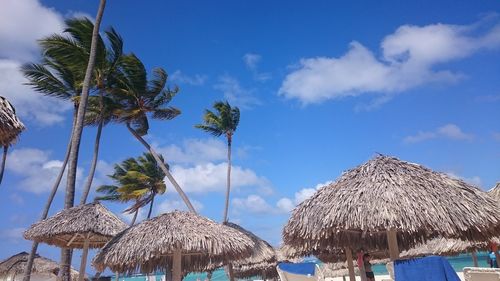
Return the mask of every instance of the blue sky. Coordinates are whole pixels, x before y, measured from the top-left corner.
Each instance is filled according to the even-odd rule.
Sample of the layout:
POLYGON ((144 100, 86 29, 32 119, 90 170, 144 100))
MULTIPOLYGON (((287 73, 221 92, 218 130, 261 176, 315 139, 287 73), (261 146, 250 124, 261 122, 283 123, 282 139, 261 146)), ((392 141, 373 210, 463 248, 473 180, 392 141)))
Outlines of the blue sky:
MULTIPOLYGON (((369 160, 376 153, 393 155, 463 179, 487 190, 500 179, 500 84, 500 22, 499 7, 496 1, 386 1, 289 1, 285 2, 273 1, 109 1, 103 19, 103 28, 113 26, 124 38, 126 51, 136 53, 150 69, 159 65, 169 72, 171 85, 178 85, 181 91, 171 104, 182 110, 182 115, 170 122, 153 122, 148 139, 170 161, 174 174, 202 214, 216 220, 221 220, 225 181, 225 143, 192 127, 200 122, 204 110, 217 100, 226 99, 242 109, 240 125, 234 138, 233 192, 229 217, 276 245, 280 242, 281 229, 292 207, 312 194, 317 185, 336 179, 343 171, 369 160)), ((37 219, 62 160, 69 134, 70 105, 42 96, 22 85, 23 79, 18 70, 19 64, 39 59, 36 39, 61 30, 64 17, 94 15, 98 1, 70 1, 8 0, 0 13, 0 93, 10 99, 28 128, 11 150, 2 187, 4 194, 0 199, 0 259, 28 249, 30 244, 22 239, 22 231, 37 219)), ((143 152, 143 148, 121 125, 110 125, 104 129, 96 185, 106 183, 113 164, 143 152)), ((81 149, 79 186, 83 182, 88 170, 95 129, 89 127, 85 131, 81 149)), ((167 185, 169 191, 156 202, 155 214, 183 207, 171 186, 167 185)), ((43 245, 40 254, 58 259, 59 250, 43 245)), ((59 193, 52 211, 60 210, 63 200, 59 193)), ((117 213, 125 209, 125 205, 111 204, 110 208, 117 213)), ((78 263, 78 252, 73 263, 78 263)))

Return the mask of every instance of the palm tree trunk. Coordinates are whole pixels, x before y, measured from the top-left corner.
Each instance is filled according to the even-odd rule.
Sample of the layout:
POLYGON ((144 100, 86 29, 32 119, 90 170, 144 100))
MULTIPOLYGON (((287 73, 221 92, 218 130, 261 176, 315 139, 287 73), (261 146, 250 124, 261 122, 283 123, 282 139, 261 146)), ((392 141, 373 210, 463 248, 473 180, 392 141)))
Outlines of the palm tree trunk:
POLYGON ((228 162, 227 173, 227 183, 226 190, 225 205, 223 219, 224 224, 228 221, 228 216, 229 202, 230 196, 231 166, 231 152, 232 136, 228 134, 227 139, 227 144, 228 142, 227 151, 228 162))
MULTIPOLYGON (((93 30, 90 52, 88 63, 82 87, 82 91, 78 108, 76 121, 73 132, 70 155, 68 166, 68 173, 64 207, 65 209, 73 207, 74 203, 76 178, 78 157, 79 150, 83 128, 83 122, 88 100, 90 84, 92 77, 96 57, 96 53, 99 30, 106 2, 106 0, 100 0, 100 4, 98 10, 93 30)), ((72 252, 69 250, 62 250, 61 259, 61 264, 64 268, 61 268, 61 277, 62 281, 71 281, 70 270, 72 252)))
POLYGON ((156 152, 138 133, 131 127, 129 123, 125 123, 128 129, 140 143, 142 143, 146 148, 153 156, 160 167, 174 187, 190 211, 194 213, 197 213, 190 201, 189 199, 182 189, 173 177, 163 161, 160 158, 156 152))
POLYGON ((3 153, 2 162, 0 168, 0 184, 1 184, 3 177, 6 161, 8 149, 8 145, 4 145, 3 148, 3 153))
POLYGON ((147 219, 150 219, 152 213, 155 196, 155 194, 153 194, 150 204, 149 213, 148 211, 147 219))
MULTIPOLYGON (((40 220, 47 218, 51 205, 56 194, 59 186, 64 174, 69 158, 72 140, 71 141, 72 131, 70 137, 65 156, 63 163, 55 182, 52 188, 46 203, 43 210, 40 220)), ((38 242, 33 242, 26 266, 24 270, 23 281, 30 281, 31 274, 34 260, 37 250, 38 246, 38 242)), ((76 118, 76 110, 73 115, 73 119, 72 132, 73 128, 76 118)))
POLYGON ((101 115, 97 130, 94 146, 93 158, 91 164, 88 177, 84 187, 81 199, 80 204, 81 205, 85 204, 90 190, 95 173, 96 168, 98 159, 99 148, 102 129, 103 127, 103 122, 102 117, 101 115))
POLYGON ((138 208, 135 212, 132 220, 130 226, 133 226, 135 224, 138 214, 139 210, 138 208))

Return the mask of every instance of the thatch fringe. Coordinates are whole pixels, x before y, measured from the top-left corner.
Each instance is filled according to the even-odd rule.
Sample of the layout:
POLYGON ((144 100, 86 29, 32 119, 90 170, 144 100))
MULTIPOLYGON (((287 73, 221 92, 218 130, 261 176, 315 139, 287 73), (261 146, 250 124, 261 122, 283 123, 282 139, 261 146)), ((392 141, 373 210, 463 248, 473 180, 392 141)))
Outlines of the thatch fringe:
MULTIPOLYGON (((0 263, 0 279, 8 280, 8 277, 23 274, 28 260, 29 254, 25 252, 21 252, 8 258, 1 262, 0 263)), ((36 274, 51 275, 53 278, 57 277, 60 269, 58 263, 54 261, 44 257, 42 257, 37 254, 35 257, 33 264, 32 274, 36 274)), ((78 276, 78 271, 71 269, 71 276, 72 280, 77 280, 78 276)))
POLYGON ((276 253, 273 247, 269 243, 255 235, 255 234, 240 226, 234 223, 228 222, 226 225, 239 231, 248 236, 254 243, 252 250, 252 254, 250 257, 240 260, 235 261, 233 264, 235 266, 249 266, 254 264, 271 263, 276 263, 277 259, 276 258, 276 253))
POLYGON ((234 277, 241 279, 247 279, 258 276, 265 280, 274 279, 278 278, 278 273, 276 269, 277 262, 263 262, 261 263, 255 263, 250 265, 236 266, 234 268, 234 277))
POLYGON ((33 224, 30 228, 25 231, 24 236, 25 239, 41 242, 60 247, 83 248, 84 237, 85 233, 90 235, 90 240, 89 247, 94 248, 100 248, 112 237, 121 231, 128 227, 123 221, 98 202, 87 204, 65 209, 48 218, 33 224))
POLYGON ((346 172, 332 184, 321 188, 311 197, 295 208, 283 232, 284 243, 292 245, 303 246, 309 249, 329 247, 340 248, 351 245, 358 245, 368 250, 375 249, 387 249, 386 230, 396 229, 400 250, 408 249, 431 238, 439 236, 474 241, 485 241, 500 234, 500 215, 496 201, 477 188, 457 179, 452 178, 445 174, 436 172, 417 164, 402 161, 397 158, 379 155, 364 164, 346 172))
POLYGON ((18 118, 15 113, 15 109, 9 101, 5 97, 0 96, 0 144, 3 146, 9 146, 15 143, 19 135, 25 128, 24 124, 18 118))
POLYGON ((487 192, 492 196, 492 197, 500 203, 500 182, 497 182, 495 186, 487 192))
POLYGON ((190 212, 173 211, 142 222, 123 231, 117 235, 105 245, 94 259, 93 264, 97 270, 101 271, 108 267, 114 272, 120 272, 133 273, 139 271, 143 273, 150 273, 154 271, 164 271, 168 268, 172 268, 172 258, 175 248, 180 249, 182 253, 182 267, 185 272, 199 271, 206 268, 210 264, 220 264, 230 261, 249 257, 252 253, 253 241, 241 232, 190 212))

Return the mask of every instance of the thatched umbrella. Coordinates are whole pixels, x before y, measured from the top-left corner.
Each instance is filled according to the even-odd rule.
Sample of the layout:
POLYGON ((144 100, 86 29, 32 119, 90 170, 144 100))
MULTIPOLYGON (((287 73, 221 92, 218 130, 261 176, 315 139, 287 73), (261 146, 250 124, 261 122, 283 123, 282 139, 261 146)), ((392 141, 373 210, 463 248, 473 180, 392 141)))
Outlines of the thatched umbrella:
POLYGON ((83 249, 80 271, 79 281, 82 281, 85 273, 86 262, 89 248, 97 248, 101 247, 112 237, 121 231, 128 227, 123 221, 98 202, 95 202, 63 210, 48 218, 40 221, 32 225, 24 234, 25 239, 31 240, 57 246, 63 248, 74 248, 83 249))
POLYGON ((490 195, 498 201, 500 202, 500 182, 497 182, 495 186, 487 192, 490 194, 490 195))
POLYGON ((13 144, 17 141, 19 135, 25 128, 24 124, 19 120, 15 113, 15 109, 12 105, 8 100, 1 96, 0 97, 0 143, 3 147, 3 154, 2 161, 0 165, 0 183, 2 182, 3 176, 6 160, 7 155, 8 147, 13 144))
MULTIPOLYGON (((16 275, 23 274, 30 254, 25 252, 21 252, 8 258, 1 262, 0 263, 0 279, 5 280, 16 280, 16 275)), ((56 279, 60 270, 59 264, 56 262, 47 258, 42 257, 37 254, 33 262, 33 267, 32 274, 36 274, 50 277, 50 279, 56 279)), ((72 280, 77 280, 78 274, 77 270, 71 269, 71 276, 72 280)))
POLYGON ((247 236, 253 241, 254 245, 252 248, 252 254, 247 258, 235 261, 231 263, 236 277, 241 278, 247 278, 258 275, 264 277, 274 278, 273 269, 269 268, 274 266, 274 271, 277 274, 275 267, 277 264, 276 250, 267 242, 246 229, 234 223, 228 222, 224 224, 242 233, 247 236), (268 277, 267 273, 271 274, 268 277))
POLYGON ((399 248, 408 249, 427 239, 438 236, 468 240, 484 241, 500 233, 500 216, 496 202, 482 191, 460 180, 452 178, 445 174, 436 172, 420 165, 403 161, 393 157, 379 155, 364 164, 346 172, 332 184, 321 188, 311 197, 295 208, 283 232, 284 243, 301 246, 306 248, 345 247, 348 260, 353 260, 349 249, 354 245, 360 245, 367 250, 388 248, 391 259, 399 258, 399 248))
POLYGON ((118 234, 105 245, 94 259, 93 264, 100 272, 107 267, 116 272, 123 272, 132 273, 138 270, 144 273, 148 273, 158 270, 164 270, 166 267, 173 270, 173 281, 180 281, 183 272, 198 271, 210 264, 220 264, 232 260, 247 258, 252 254, 253 241, 249 237, 234 229, 200 216, 191 212, 173 211, 142 222, 127 229, 118 234))

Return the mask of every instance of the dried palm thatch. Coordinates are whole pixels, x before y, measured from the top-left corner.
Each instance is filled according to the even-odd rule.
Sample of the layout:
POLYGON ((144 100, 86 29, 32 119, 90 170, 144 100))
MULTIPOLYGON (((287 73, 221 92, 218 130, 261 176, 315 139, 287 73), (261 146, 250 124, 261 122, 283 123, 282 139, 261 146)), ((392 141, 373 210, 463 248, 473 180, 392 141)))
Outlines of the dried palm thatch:
POLYGON ((25 128, 24 124, 19 120, 15 113, 15 110, 11 103, 6 99, 0 95, 0 144, 3 146, 9 146, 14 143, 15 143, 19 135, 25 128))
POLYGON ((277 263, 276 261, 274 262, 269 262, 255 263, 250 265, 236 266, 234 268, 234 277, 241 279, 249 279, 253 277, 257 277, 258 276, 265 280, 278 278, 278 273, 276 269, 277 263))
POLYGON ((435 238, 408 250, 402 252, 401 255, 402 258, 411 258, 425 256, 430 255, 447 256, 451 256, 458 255, 462 253, 471 252, 475 250, 484 250, 488 248, 488 242, 473 243, 473 242, 456 239, 435 238))
POLYGON ((209 264, 221 264, 228 261, 246 258, 252 254, 253 241, 247 236, 236 230, 190 212, 173 211, 142 222, 123 231, 107 243, 93 260, 93 264, 97 270, 102 271, 107 267, 116 272, 133 273, 139 271, 143 273, 150 273, 154 271, 164 271, 174 266, 174 255, 176 251, 181 252, 182 258, 181 264, 184 272, 199 271, 209 264))
MULTIPOLYGON (((21 252, 8 258, 0 263, 0 279, 10 279, 7 277, 11 276, 12 280, 15 280, 15 275, 22 275, 26 266, 29 257, 29 253, 21 252)), ((42 257, 37 254, 34 259, 33 264, 32 275, 38 274, 52 277, 54 280, 57 277, 60 269, 58 263, 54 261, 44 257, 42 257)), ((71 276, 72 280, 77 280, 78 271, 71 269, 71 276)))
POLYGON ((24 234, 25 239, 37 241, 64 248, 68 247, 73 248, 84 248, 84 241, 88 236, 90 248, 98 248, 103 246, 112 237, 121 231, 128 227, 123 221, 98 202, 95 202, 63 210, 48 218, 32 225, 24 234))
POLYGON ((234 223, 228 222, 226 225, 239 231, 246 235, 253 241, 254 245, 252 249, 252 254, 250 257, 240 260, 235 261, 233 264, 235 266, 245 266, 245 265, 249 266, 253 264, 270 263, 276 263, 277 259, 275 250, 269 243, 255 235, 255 234, 238 225, 234 223))
POLYGON ((425 240, 438 236, 468 240, 484 241, 500 233, 500 213, 494 200, 478 189, 460 180, 451 178, 445 174, 436 172, 417 164, 402 161, 396 158, 380 155, 364 164, 346 172, 332 184, 321 188, 311 197, 295 208, 283 232, 284 243, 294 246, 304 247, 308 249, 331 247, 340 248, 346 246, 358 245, 368 250, 375 249, 387 249, 388 244, 386 234, 387 230, 396 231, 398 244, 401 249, 408 249, 425 240))
POLYGON ((500 202, 500 182, 497 182, 495 186, 490 190, 488 192, 494 199, 500 202))

